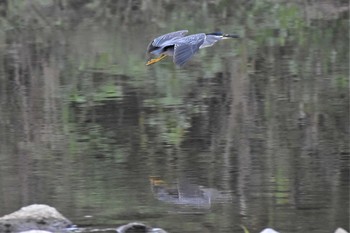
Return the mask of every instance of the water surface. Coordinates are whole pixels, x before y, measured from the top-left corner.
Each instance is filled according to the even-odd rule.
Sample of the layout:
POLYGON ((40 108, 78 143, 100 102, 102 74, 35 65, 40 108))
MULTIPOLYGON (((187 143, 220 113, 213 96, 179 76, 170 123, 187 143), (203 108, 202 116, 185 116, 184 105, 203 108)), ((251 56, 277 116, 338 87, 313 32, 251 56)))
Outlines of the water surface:
POLYGON ((332 232, 338 227, 349 228, 349 43, 347 3, 340 1, 328 1, 303 5, 266 1, 248 4, 244 1, 187 3, 160 2, 150 5, 136 1, 128 5, 121 1, 90 1, 79 5, 72 2, 17 1, 2 5, 0 40, 0 215, 8 214, 28 204, 41 203, 53 206, 87 232, 94 229, 109 229, 131 221, 139 221, 173 232, 243 232, 241 225, 256 233, 268 226, 285 233, 304 232, 332 232), (241 40, 223 41, 198 53, 184 68, 178 68, 168 59, 149 67, 145 66, 147 58, 145 50, 150 40, 163 33, 188 28, 191 33, 221 31, 243 35, 241 40), (192 9, 197 9, 195 16, 192 9))

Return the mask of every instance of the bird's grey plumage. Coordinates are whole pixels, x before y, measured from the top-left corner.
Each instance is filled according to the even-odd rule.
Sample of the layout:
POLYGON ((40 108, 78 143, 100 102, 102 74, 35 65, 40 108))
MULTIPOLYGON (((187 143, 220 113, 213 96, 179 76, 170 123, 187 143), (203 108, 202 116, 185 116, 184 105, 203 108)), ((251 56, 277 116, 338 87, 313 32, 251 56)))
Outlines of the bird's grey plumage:
POLYGON ((188 30, 181 30, 179 31, 173 32, 165 34, 154 39, 149 45, 147 51, 151 53, 155 53, 156 54, 158 52, 153 52, 157 50, 153 48, 164 47, 168 45, 174 45, 170 43, 172 41, 179 38, 183 38, 188 32, 188 30))
POLYGON ((188 31, 189 30, 182 30, 178 31, 165 34, 154 39, 152 43, 153 46, 158 46, 162 45, 165 41, 167 41, 171 39, 182 38, 186 35, 187 35, 188 31))
POLYGON ((206 36, 203 32, 198 34, 194 34, 194 35, 187 36, 176 41, 176 43, 174 47, 174 51, 173 60, 175 64, 179 66, 183 66, 199 49, 200 47, 203 43, 206 36))
POLYGON ((222 40, 222 36, 210 35, 206 35, 205 39, 203 43, 200 47, 200 49, 203 48, 212 46, 217 42, 221 40, 222 40))

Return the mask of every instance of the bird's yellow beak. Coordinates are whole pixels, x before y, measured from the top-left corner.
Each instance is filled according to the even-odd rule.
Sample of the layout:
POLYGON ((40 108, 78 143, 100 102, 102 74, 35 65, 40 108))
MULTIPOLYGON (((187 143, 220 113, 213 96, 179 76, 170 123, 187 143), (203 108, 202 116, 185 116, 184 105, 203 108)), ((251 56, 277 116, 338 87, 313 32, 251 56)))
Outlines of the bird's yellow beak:
POLYGON ((168 56, 164 54, 163 54, 161 55, 157 58, 152 59, 147 62, 146 64, 147 66, 151 65, 160 61, 166 57, 168 56))

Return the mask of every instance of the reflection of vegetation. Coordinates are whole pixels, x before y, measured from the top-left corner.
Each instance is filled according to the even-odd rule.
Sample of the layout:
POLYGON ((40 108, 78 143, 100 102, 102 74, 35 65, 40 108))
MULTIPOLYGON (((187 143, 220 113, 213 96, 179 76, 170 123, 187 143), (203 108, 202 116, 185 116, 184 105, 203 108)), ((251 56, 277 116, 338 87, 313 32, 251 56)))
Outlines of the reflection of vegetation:
POLYGON ((103 100, 120 99, 123 97, 122 88, 121 86, 117 86, 113 84, 115 83, 111 83, 109 84, 107 83, 95 90, 97 92, 91 93, 86 93, 82 91, 79 92, 81 93, 77 93, 77 92, 72 95, 71 96, 71 101, 77 103, 84 103, 88 101, 88 100, 92 101, 97 104, 103 100))
MULTIPOLYGON (((182 12, 180 19, 186 21, 189 28, 195 26, 197 30, 205 30, 216 25, 215 19, 220 21, 221 30, 230 31, 234 30, 246 35, 243 43, 237 44, 240 56, 247 52, 248 71, 252 78, 257 79, 255 83, 266 101, 264 116, 271 118, 275 109, 272 101, 284 90, 279 87, 283 82, 275 77, 284 75, 287 79, 302 83, 294 88, 301 96, 299 100, 300 111, 309 116, 316 110, 313 102, 321 90, 313 90, 312 84, 317 83, 330 87, 328 94, 342 93, 347 99, 348 70, 340 70, 348 66, 348 38, 339 35, 348 30, 341 4, 336 5, 329 3, 328 7, 340 17, 322 19, 314 16, 318 6, 312 5, 308 6, 276 1, 258 1, 250 4, 237 1, 240 11, 233 7, 231 1, 205 2, 200 4, 186 1, 185 5, 168 2, 151 6, 137 1, 35 1, 4 1, 2 7, 6 13, 1 19, 2 33, 20 45, 29 41, 28 49, 41 58, 50 52, 55 55, 52 60, 65 68, 62 80, 70 85, 66 90, 67 102, 79 104, 88 111, 93 110, 93 106, 103 105, 110 100, 124 101, 128 89, 136 88, 142 97, 139 104, 147 109, 156 109, 155 113, 149 114, 143 121, 158 132, 159 140, 176 145, 180 145, 191 125, 191 115, 198 114, 202 111, 207 111, 206 98, 213 95, 211 86, 199 86, 197 80, 188 77, 211 77, 223 70, 222 53, 226 57, 234 56, 232 52, 210 50, 203 52, 205 66, 197 69, 178 71, 165 62, 151 70, 145 70, 143 57, 139 52, 144 46, 138 47, 140 33, 136 23, 142 17, 157 18, 157 22, 164 20, 168 30, 176 29, 179 25, 170 20, 182 12), (259 66, 272 67, 274 71, 261 75, 255 73, 261 69, 259 66), (185 10, 191 7, 201 9, 195 16, 185 10), (129 26, 116 29, 110 26, 112 22, 129 26), (91 19, 95 20, 97 25, 105 25, 109 32, 93 25, 91 19), (161 19, 164 11, 168 11, 169 19, 161 19), (61 60, 62 55, 68 57, 68 65, 61 60), (78 19, 76 15, 90 15, 85 19, 78 19), (316 76, 316 69, 322 73, 316 76), (271 93, 264 92, 268 87, 271 93), (127 35, 121 38, 120 33, 127 35), (278 70, 281 65, 284 70, 278 70)), ((317 110, 327 112, 337 112, 336 106, 329 107, 317 110)), ((27 55, 21 50, 16 50, 21 57, 27 55)), ((22 70, 31 70, 24 62, 22 70)), ((2 36, 3 44, 6 37, 2 36)), ((225 89, 228 93, 233 90, 225 89)))

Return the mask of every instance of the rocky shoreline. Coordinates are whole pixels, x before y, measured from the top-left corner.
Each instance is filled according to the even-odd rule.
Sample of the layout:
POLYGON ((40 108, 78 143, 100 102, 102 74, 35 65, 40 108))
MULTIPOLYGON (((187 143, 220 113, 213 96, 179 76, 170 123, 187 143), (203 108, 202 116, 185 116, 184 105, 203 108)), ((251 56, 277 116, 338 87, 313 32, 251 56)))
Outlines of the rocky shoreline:
MULTIPOLYGON (((73 229, 79 229, 69 220, 61 214, 53 207, 47 205, 39 204, 35 204, 28 206, 24 207, 19 210, 7 215, 0 217, 0 232, 3 233, 63 233, 74 232, 73 229)), ((134 222, 117 227, 115 230, 118 233, 166 233, 168 232, 160 228, 153 228, 142 223, 134 222)), ((259 233, 280 233, 271 228, 266 228, 259 233)), ((339 227, 334 233, 348 233, 347 231, 339 227)), ((244 227, 242 227, 242 233, 249 233, 249 231, 244 227)))

